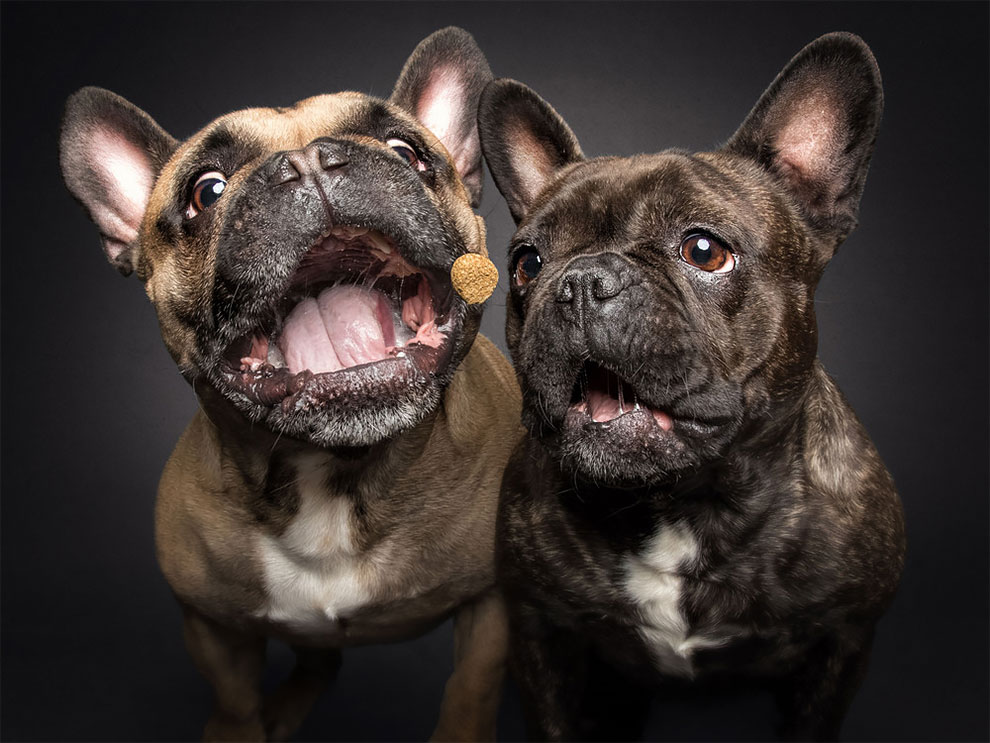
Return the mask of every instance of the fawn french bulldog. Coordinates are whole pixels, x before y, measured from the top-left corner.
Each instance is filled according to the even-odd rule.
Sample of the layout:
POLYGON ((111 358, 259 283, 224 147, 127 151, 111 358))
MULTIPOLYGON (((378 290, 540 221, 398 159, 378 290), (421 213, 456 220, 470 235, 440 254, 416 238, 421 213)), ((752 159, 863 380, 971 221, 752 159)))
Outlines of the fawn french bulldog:
POLYGON ((480 199, 482 165, 476 118, 478 98, 492 73, 469 33, 450 27, 425 38, 409 58, 388 101, 353 92, 316 96, 287 107, 246 109, 222 116, 180 143, 138 108, 107 90, 85 87, 68 100, 60 141, 65 182, 99 228, 108 259, 124 274, 136 272, 157 312, 164 342, 201 404, 161 475, 156 512, 157 551, 161 567, 183 610, 188 651, 216 692, 216 708, 205 729, 206 739, 279 739, 290 735, 339 668, 342 647, 410 638, 455 615, 455 670, 447 685, 435 734, 436 739, 492 739, 506 645, 503 610, 494 590, 494 531, 499 482, 519 429, 519 394, 508 362, 478 331, 482 305, 469 305, 452 291, 449 272, 458 256, 486 253, 484 221, 472 211, 480 199), (297 652, 298 664, 283 686, 262 700, 260 682, 267 637, 286 639, 297 652))

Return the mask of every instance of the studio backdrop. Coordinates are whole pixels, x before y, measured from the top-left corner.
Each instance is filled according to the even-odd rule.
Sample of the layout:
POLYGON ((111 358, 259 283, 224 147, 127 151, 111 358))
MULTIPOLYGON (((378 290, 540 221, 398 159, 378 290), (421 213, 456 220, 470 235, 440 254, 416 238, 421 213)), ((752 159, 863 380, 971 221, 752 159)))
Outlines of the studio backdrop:
MULTIPOLYGON (((988 733, 988 7, 986 3, 361 3, 4 3, 2 13, 2 737, 6 740, 187 740, 199 737, 212 696, 182 647, 180 612, 155 563, 152 525, 155 490, 161 469, 197 403, 161 343, 154 313, 136 277, 123 278, 106 263, 95 230, 61 183, 57 157, 58 126, 65 97, 86 84, 112 89, 145 110, 173 135, 183 139, 223 112, 249 106, 286 105, 314 94, 350 89, 387 98, 404 61, 418 41, 442 26, 458 25, 473 33, 496 75, 521 80, 545 97, 571 125, 588 156, 719 147, 791 56, 820 34, 838 30, 857 33, 872 47, 884 78, 885 112, 860 211, 860 225, 834 258, 817 292, 821 358, 855 408, 896 480, 906 511, 909 555, 900 592, 879 627, 871 668, 843 728, 849 740, 986 740, 988 733)), ((412 642, 347 651, 336 688, 322 699, 297 737, 316 740, 423 740, 431 730, 452 657, 449 623, 412 642)), ((648 735, 660 740, 765 739, 773 736, 771 698, 753 694, 657 698, 648 735)), ((506 251, 513 224, 487 173, 481 212, 488 224, 488 248, 504 279, 487 306, 481 330, 504 350, 506 251)), ((510 686, 500 716, 500 738, 522 738, 520 708, 510 686)), ((289 668, 289 652, 275 645, 267 684, 289 668)))

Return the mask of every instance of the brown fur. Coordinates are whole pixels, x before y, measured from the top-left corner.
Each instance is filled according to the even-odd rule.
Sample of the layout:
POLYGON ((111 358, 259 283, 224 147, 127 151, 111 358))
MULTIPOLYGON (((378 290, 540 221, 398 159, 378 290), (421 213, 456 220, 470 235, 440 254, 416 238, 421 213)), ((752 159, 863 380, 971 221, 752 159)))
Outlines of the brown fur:
POLYGON ((374 387, 374 375, 333 377, 337 386, 292 405, 249 400, 222 380, 232 340, 257 327, 260 304, 279 298, 303 256, 336 224, 382 225, 405 260, 436 274, 462 253, 486 254, 484 221, 471 210, 479 197, 480 154, 475 118, 478 97, 491 72, 466 32, 447 28, 426 39, 409 59, 390 102, 351 92, 311 97, 287 108, 253 108, 224 115, 179 144, 137 108, 106 90, 84 89, 70 99, 63 128, 62 162, 67 184, 100 227, 109 259, 125 274, 135 269, 158 313, 163 340, 201 403, 161 475, 156 512, 156 553, 165 576, 184 609, 186 644, 197 666, 215 689, 217 705, 204 733, 209 740, 283 739, 296 728, 317 696, 335 678, 343 646, 407 639, 455 615, 455 670, 447 686, 435 735, 439 739, 492 739, 507 637, 501 600, 494 590, 494 523, 501 475, 520 432, 520 398, 512 369, 496 348, 477 333, 482 308, 461 303, 449 308, 448 356, 410 383, 374 387), (297 669, 271 699, 260 698, 266 637, 283 637, 298 651, 297 669), (430 74, 440 65, 445 72, 441 97, 455 119, 442 142, 415 118, 438 91, 430 74), (224 195, 192 217, 187 212, 192 182, 215 169, 226 177, 224 195), (387 142, 396 136, 414 143, 430 172, 415 171, 387 142), (273 177, 271 168, 314 161, 316 167, 284 182, 273 177), (349 157, 338 172, 323 163, 333 148, 349 157), (346 219, 364 207, 381 212, 353 223, 346 219), (136 204, 144 204, 143 218, 131 224, 136 204), (129 158, 127 167, 114 171, 115 158, 129 158), (469 168, 463 183, 454 164, 469 168))

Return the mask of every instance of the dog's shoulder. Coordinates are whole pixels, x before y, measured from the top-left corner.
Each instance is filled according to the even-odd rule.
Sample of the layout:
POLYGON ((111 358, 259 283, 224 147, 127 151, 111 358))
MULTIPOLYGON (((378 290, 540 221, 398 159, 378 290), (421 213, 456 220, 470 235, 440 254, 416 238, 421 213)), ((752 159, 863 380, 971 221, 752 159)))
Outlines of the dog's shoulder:
POLYGON ((805 404, 802 435, 803 467, 809 494, 821 505, 831 523, 830 534, 849 537, 845 556, 854 562, 863 561, 862 572, 882 582, 888 576, 891 592, 903 561, 905 542, 903 511, 893 480, 865 429, 838 387, 818 362, 814 369, 805 404))
POLYGON ((504 402, 513 402, 520 405, 520 392, 513 367, 498 348, 487 337, 478 334, 458 373, 462 379, 466 377, 480 377, 488 379, 492 384, 491 391, 502 396, 504 402))
POLYGON ((251 513, 240 496, 253 491, 249 483, 256 476, 263 479, 263 471, 253 472, 248 462, 234 462, 226 459, 214 427, 201 408, 188 425, 164 468, 158 488, 155 525, 157 557, 163 574, 181 600, 209 608, 233 605, 253 607, 261 602, 263 595, 256 568, 241 536, 245 527, 253 526, 251 513))
POLYGON ((864 499, 883 496, 887 490, 893 492, 893 483, 864 427, 838 387, 820 364, 816 362, 805 400, 802 432, 804 468, 810 484, 816 489, 826 494, 840 507, 854 509, 864 505, 864 499))
POLYGON ((500 453, 497 461, 504 462, 512 448, 524 433, 520 425, 521 407, 521 396, 512 366, 494 344, 484 336, 478 335, 471 349, 456 372, 446 393, 444 410, 450 429, 450 435, 458 448, 476 447, 480 444, 496 446, 500 453))

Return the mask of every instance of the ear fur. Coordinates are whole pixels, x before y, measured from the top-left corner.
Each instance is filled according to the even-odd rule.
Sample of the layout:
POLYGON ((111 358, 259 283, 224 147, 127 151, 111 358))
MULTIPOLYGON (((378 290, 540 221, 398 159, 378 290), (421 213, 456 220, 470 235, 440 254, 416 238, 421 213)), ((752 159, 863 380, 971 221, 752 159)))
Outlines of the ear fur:
POLYGON ((482 149, 497 186, 507 202, 511 214, 518 225, 537 198, 561 167, 584 159, 578 140, 559 114, 533 90, 514 80, 502 78, 491 82, 482 94, 479 110, 479 121, 482 149))
POLYGON ((725 150, 754 160, 784 181, 813 226, 831 235, 836 248, 856 225, 859 205, 882 113, 883 97, 879 69, 869 48, 859 37, 848 33, 830 33, 815 40, 798 53, 771 84, 742 125, 725 146, 725 150))
POLYGON ((142 219, 157 176, 177 144, 150 116, 118 95, 99 87, 85 87, 68 98, 63 118, 60 140, 60 163, 65 182, 70 192, 85 208, 100 231, 107 259, 124 275, 130 274, 134 264, 133 251, 142 219))
POLYGON ((482 165, 477 123, 478 100, 484 87, 493 77, 486 59, 470 34, 459 27, 447 27, 433 33, 418 45, 405 64, 391 96, 391 101, 413 115, 441 141, 452 157, 455 166, 471 197, 472 207, 480 205, 482 184, 482 165))

